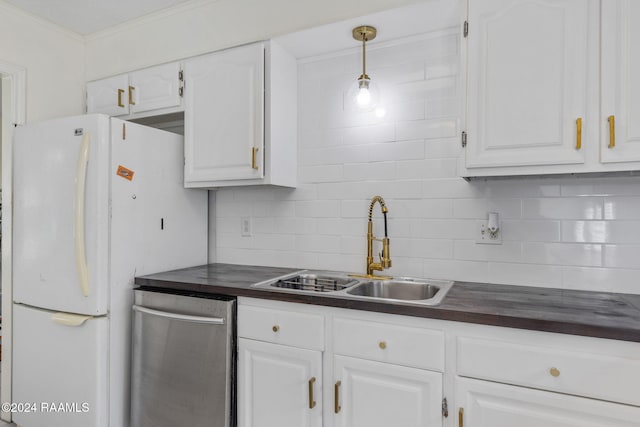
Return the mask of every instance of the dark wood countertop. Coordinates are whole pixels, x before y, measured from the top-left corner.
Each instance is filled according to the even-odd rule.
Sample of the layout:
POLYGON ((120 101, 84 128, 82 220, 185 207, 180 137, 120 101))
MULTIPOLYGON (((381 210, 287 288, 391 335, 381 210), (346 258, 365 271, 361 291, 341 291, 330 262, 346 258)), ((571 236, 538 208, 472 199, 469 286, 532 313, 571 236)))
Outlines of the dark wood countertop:
POLYGON ((356 300, 337 295, 317 295, 288 293, 261 288, 250 288, 253 284, 291 273, 299 269, 220 264, 210 264, 138 277, 134 280, 136 285, 190 292, 260 298, 420 317, 585 336, 640 342, 640 295, 610 293, 464 282, 455 282, 442 304, 434 307, 381 301, 368 301, 356 300))

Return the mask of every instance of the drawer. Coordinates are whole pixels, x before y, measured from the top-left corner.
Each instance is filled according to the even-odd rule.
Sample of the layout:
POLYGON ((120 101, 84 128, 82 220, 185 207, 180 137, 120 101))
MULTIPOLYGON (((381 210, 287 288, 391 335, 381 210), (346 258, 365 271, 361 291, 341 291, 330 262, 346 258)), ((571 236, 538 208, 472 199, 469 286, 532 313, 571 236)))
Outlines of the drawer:
POLYGON ((291 346, 316 350, 324 351, 324 317, 320 315, 259 307, 238 305, 238 336, 241 337, 291 346))
POLYGON ((442 331, 412 327, 394 324, 382 323, 342 318, 335 318, 333 324, 333 345, 334 353, 343 355, 396 364, 438 371, 442 372, 444 368, 444 335, 442 331))
POLYGON ((640 394, 637 387, 640 382, 640 351, 637 357, 623 357, 585 352, 577 348, 570 350, 562 348, 541 347, 511 342, 506 342, 464 337, 459 337, 457 341, 457 367, 458 375, 570 394, 636 405, 640 405, 640 394))

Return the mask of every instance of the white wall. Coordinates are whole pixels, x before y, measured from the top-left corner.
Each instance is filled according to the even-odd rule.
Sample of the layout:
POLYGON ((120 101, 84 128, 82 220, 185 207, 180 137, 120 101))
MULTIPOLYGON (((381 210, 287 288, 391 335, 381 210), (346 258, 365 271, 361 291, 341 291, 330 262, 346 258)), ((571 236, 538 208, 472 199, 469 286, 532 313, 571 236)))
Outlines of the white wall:
POLYGON ((50 118, 82 113, 84 104, 84 41, 81 37, 19 10, 0 0, 0 61, 7 62, 26 69, 26 86, 27 90, 26 109, 26 122, 38 121, 50 118))
MULTIPOLYGON (((378 193, 387 200, 393 265, 390 274, 521 285, 640 293, 640 178, 573 178, 467 182, 456 176, 456 159, 459 154, 463 88, 459 65, 459 28, 454 21, 449 31, 439 31, 424 39, 415 38, 401 46, 392 46, 369 52, 369 75, 382 83, 388 111, 384 120, 343 107, 343 97, 348 84, 357 78, 360 57, 356 50, 345 56, 326 57, 299 65, 299 107, 298 189, 293 190, 270 188, 240 188, 220 190, 216 194, 217 262, 329 269, 364 272, 366 248, 366 217, 370 198, 378 193), (486 218, 487 210, 501 213, 504 244, 497 246, 475 244, 476 220, 486 218), (252 216, 253 237, 241 237, 239 216, 252 216)), ((377 207, 375 212, 376 235, 382 235, 381 216, 377 207)))
POLYGON ((275 0, 204 0, 193 2, 88 36, 86 60, 87 80, 92 80, 144 67, 200 54, 219 49, 264 39, 322 24, 362 15, 411 3, 418 0, 275 0))

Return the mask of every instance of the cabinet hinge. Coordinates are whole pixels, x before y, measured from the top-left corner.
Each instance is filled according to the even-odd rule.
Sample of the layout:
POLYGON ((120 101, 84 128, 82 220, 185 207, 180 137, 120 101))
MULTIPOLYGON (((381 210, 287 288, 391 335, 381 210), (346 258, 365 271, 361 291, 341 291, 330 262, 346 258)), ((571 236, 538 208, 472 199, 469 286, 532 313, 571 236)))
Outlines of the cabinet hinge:
POLYGON ((179 80, 179 90, 178 92, 180 97, 183 97, 184 93, 184 75, 182 70, 180 70, 178 74, 179 80))
POLYGON ((467 146, 467 135, 466 131, 462 131, 461 138, 461 144, 463 148, 467 146))
POLYGON ((468 21, 466 21, 464 22, 463 31, 463 35, 465 38, 468 37, 469 28, 469 24, 468 21))
POLYGON ((446 398, 443 398, 442 403, 442 416, 446 418, 447 418, 449 414, 448 411, 448 403, 446 398))

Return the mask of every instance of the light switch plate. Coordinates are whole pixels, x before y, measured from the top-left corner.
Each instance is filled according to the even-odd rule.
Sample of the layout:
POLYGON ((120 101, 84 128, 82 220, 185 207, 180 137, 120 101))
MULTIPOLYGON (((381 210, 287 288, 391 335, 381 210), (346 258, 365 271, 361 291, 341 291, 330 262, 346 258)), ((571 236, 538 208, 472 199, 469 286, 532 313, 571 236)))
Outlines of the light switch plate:
POLYGON ((241 217, 241 236, 244 237, 248 237, 252 236, 252 228, 251 217, 241 217))

